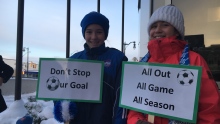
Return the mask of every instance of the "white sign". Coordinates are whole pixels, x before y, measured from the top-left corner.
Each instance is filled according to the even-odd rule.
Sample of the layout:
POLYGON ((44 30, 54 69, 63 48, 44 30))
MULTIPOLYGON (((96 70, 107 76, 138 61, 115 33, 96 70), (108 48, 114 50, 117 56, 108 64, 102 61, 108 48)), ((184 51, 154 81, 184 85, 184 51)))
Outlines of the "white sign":
POLYGON ((102 94, 102 85, 103 72, 104 68, 103 67, 104 63, 100 61, 79 60, 75 59, 65 59, 45 58, 41 58, 40 60, 38 80, 37 93, 37 99, 58 100, 62 99, 71 100, 89 102, 101 102, 102 94))
POLYGON ((176 65, 160 64, 155 64, 131 62, 123 62, 122 83, 120 103, 120 106, 126 108, 141 112, 155 115, 167 118, 171 118, 175 120, 179 120, 187 122, 195 122, 197 117, 198 102, 200 86, 201 74, 201 67, 191 66, 176 65))

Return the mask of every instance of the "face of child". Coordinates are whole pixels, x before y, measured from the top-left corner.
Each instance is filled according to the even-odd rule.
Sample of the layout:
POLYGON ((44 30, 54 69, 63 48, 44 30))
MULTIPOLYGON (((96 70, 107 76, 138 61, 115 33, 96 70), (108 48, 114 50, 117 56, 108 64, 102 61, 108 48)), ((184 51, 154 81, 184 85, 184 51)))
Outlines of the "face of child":
POLYGON ((170 24, 168 22, 162 21, 158 21, 151 25, 150 32, 150 38, 151 40, 154 39, 162 38, 167 37, 175 36, 179 36, 179 34, 175 28, 170 24))
POLYGON ((104 43, 105 39, 105 34, 103 29, 100 25, 96 24, 92 24, 88 26, 85 31, 85 38, 87 45, 88 43, 89 48, 93 48, 98 47, 104 43))

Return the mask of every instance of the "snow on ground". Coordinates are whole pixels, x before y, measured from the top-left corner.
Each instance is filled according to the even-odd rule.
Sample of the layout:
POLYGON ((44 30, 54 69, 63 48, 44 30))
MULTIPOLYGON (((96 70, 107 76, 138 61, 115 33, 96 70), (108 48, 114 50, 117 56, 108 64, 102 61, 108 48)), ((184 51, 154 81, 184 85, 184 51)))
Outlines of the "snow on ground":
MULTIPOLYGON (((24 108, 24 104, 28 102, 28 97, 30 96, 34 96, 36 95, 36 91, 35 93, 26 94, 22 94, 21 96, 21 100, 18 100, 14 101, 14 95, 7 96, 3 96, 5 100, 8 107, 6 110, 1 113, 0 114, 0 124, 16 124, 16 121, 20 118, 21 118, 27 114, 27 111, 25 107, 24 108)), ((42 112, 37 115, 47 117, 48 119, 41 122, 41 124, 62 124, 64 123, 60 123, 54 119, 53 112, 53 103, 52 101, 48 101, 46 102, 41 100, 37 100, 37 102, 43 106, 43 108, 42 112)))

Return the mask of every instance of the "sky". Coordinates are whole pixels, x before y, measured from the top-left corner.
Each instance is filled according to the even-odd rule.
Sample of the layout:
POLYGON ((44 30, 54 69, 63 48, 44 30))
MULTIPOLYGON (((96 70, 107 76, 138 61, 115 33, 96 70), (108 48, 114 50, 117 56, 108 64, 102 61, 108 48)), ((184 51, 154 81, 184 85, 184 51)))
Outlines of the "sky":
MULTIPOLYGON (((29 61, 38 62, 40 58, 66 58, 66 22, 67 0, 25 0, 24 11, 24 22, 23 43, 23 47, 29 48, 29 61)), ((18 0, 0 0, 0 45, 0 55, 7 59, 16 59, 17 35, 17 20, 18 0)), ((70 41, 70 55, 76 52, 83 50, 83 45, 85 41, 82 35, 80 24, 81 19, 88 13, 92 11, 97 11, 97 0, 71 0, 71 4, 70 41)), ((100 12, 108 18, 110 22, 110 26, 108 38, 105 42, 107 47, 113 47, 117 49, 121 50, 122 28, 122 2, 118 0, 100 0, 100 12)), ((138 0, 130 0, 125 2, 124 19, 124 42, 128 43, 131 42, 136 41, 136 49, 133 49, 133 44, 126 45, 126 55, 131 61, 133 57, 138 57, 138 41, 139 25, 138 0)), ((27 60, 27 49, 23 53, 23 61, 27 60)))

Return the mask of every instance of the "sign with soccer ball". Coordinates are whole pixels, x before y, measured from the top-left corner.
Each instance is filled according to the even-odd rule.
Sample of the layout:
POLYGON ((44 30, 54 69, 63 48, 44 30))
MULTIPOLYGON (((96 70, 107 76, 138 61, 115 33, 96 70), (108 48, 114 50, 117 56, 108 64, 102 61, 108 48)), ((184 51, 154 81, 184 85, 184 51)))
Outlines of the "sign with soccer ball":
POLYGON ((184 122, 195 123, 197 117, 198 103, 200 87, 200 82, 201 78, 202 68, 197 66, 174 65, 168 64, 142 63, 130 62, 123 62, 122 77, 121 85, 120 106, 126 108, 148 114, 172 119, 173 120, 178 120, 184 122))
POLYGON ((101 103, 102 97, 103 76, 104 66, 104 62, 100 61, 87 60, 69 59, 71 58, 66 59, 58 58, 40 58, 39 71, 38 82, 36 96, 37 99, 48 100, 68 100, 84 102, 90 102, 101 103))

